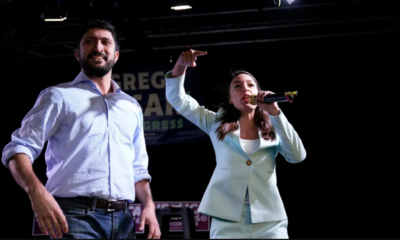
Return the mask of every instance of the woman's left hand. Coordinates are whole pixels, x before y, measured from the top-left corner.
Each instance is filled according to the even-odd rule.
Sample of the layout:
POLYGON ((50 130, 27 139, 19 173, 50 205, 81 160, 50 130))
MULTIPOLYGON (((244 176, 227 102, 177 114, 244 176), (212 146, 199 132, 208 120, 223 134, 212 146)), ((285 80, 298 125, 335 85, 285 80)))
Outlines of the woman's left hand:
POLYGON ((278 106, 277 102, 267 103, 263 103, 263 100, 266 95, 274 94, 273 92, 269 91, 259 91, 256 98, 257 101, 256 102, 257 106, 264 110, 268 112, 269 115, 275 116, 279 114, 280 110, 280 109, 278 106))

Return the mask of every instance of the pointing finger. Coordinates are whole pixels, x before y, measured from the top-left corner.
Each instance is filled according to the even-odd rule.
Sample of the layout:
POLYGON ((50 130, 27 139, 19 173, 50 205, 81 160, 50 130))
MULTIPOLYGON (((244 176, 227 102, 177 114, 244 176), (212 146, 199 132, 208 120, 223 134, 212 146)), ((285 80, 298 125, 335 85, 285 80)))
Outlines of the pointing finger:
POLYGON ((196 56, 200 56, 207 55, 207 52, 206 51, 202 51, 194 50, 194 55, 196 56))

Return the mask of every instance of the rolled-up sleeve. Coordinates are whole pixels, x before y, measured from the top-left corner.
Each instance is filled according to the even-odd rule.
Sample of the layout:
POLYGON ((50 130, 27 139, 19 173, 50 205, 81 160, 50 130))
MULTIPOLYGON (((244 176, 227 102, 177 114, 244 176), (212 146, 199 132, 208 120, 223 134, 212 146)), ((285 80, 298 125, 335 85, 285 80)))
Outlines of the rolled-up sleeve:
POLYGON ((27 113, 22 122, 21 127, 13 132, 11 136, 11 141, 4 148, 2 154, 2 162, 8 169, 8 160, 14 155, 18 153, 26 154, 30 159, 32 164, 40 154, 43 149, 45 143, 55 132, 59 124, 61 111, 62 111, 62 98, 60 92, 54 88, 49 88, 42 91, 36 101, 32 109, 27 113))
POLYGON ((151 177, 148 170, 148 165, 149 161, 146 146, 144 135, 143 120, 143 113, 141 109, 139 109, 139 113, 138 116, 139 118, 138 123, 139 123, 135 132, 134 141, 133 141, 135 152, 135 159, 133 160, 134 182, 135 183, 139 182, 139 181, 147 179, 150 183, 151 177))

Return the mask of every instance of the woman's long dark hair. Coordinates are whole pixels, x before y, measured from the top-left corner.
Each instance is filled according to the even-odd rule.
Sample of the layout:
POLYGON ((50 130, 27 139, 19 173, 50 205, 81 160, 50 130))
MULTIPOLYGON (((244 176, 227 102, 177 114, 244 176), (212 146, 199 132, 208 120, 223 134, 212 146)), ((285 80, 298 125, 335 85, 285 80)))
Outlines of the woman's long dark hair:
MULTIPOLYGON (((234 131, 238 129, 238 125, 237 121, 240 119, 241 115, 240 111, 235 108, 229 101, 230 96, 229 91, 231 82, 233 78, 240 74, 245 74, 249 76, 253 79, 256 84, 259 91, 261 91, 261 89, 258 82, 253 75, 245 71, 240 70, 235 72, 231 73, 230 80, 226 82, 223 91, 223 99, 220 107, 225 111, 214 121, 216 122, 220 122, 220 126, 216 130, 215 132, 219 141, 223 141, 227 133, 234 131)), ((255 110, 254 118, 254 122, 261 132, 262 137, 266 140, 275 140, 276 136, 268 114, 265 110, 263 110, 257 106, 255 110)))

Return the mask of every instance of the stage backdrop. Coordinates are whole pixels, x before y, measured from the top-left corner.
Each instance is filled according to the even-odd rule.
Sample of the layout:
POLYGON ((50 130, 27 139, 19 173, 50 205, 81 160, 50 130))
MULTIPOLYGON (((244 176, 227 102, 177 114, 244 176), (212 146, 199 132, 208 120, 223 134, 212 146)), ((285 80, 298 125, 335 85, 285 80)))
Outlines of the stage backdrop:
MULTIPOLYGON (((166 99, 165 92, 165 75, 170 69, 148 69, 140 71, 132 71, 126 70, 117 72, 113 72, 112 78, 116 81, 123 91, 136 99, 141 105, 144 116, 144 126, 146 145, 168 144, 194 141, 205 136, 204 132, 176 112, 171 106, 166 99)), ((196 92, 200 93, 196 86, 189 81, 185 81, 185 88, 188 95, 196 92)), ((201 94, 194 96, 201 106, 203 104, 203 99, 201 94)))

